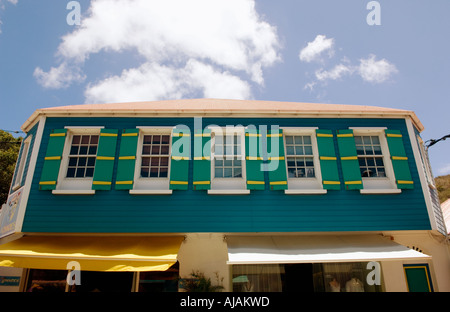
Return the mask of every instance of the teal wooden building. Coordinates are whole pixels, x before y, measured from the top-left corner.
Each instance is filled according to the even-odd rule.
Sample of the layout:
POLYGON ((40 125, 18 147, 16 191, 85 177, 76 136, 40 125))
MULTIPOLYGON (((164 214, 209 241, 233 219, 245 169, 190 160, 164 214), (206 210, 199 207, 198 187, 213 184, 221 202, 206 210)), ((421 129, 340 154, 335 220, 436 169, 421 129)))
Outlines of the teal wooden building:
POLYGON ((450 291, 450 274, 446 231, 426 151, 420 136, 423 126, 414 112, 387 108, 345 105, 209 99, 167 101, 67 106, 36 110, 22 127, 26 134, 11 187, 10 198, 2 210, 0 265, 5 270, 20 270, 21 282, 17 289, 31 289, 33 282, 49 279, 61 281, 56 289, 68 291, 73 287, 81 291, 94 287, 108 289, 104 281, 113 276, 121 280, 120 287, 125 291, 177 291, 176 276, 184 277, 196 269, 210 276, 218 272, 227 291, 450 291), (71 285, 65 279, 72 261, 89 285, 71 285))

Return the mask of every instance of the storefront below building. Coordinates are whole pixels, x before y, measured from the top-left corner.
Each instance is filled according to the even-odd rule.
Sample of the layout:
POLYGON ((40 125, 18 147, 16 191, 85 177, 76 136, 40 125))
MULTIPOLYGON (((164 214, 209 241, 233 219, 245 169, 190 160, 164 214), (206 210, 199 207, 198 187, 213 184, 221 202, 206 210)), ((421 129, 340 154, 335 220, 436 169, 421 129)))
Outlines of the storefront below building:
MULTIPOLYGON (((173 292, 183 291, 179 286, 179 280, 188 278, 193 271, 203 273, 214 285, 218 282, 225 292, 292 292, 301 293, 324 292, 366 292, 441 291, 435 264, 431 256, 407 247, 409 240, 402 245, 391 239, 377 235, 304 235, 251 235, 224 235, 220 233, 194 233, 172 241, 155 238, 146 238, 144 243, 133 238, 119 239, 122 246, 118 247, 113 238, 107 238, 107 249, 104 238, 98 237, 88 245, 89 238, 63 237, 47 237, 43 240, 36 237, 27 237, 2 245, 0 252, 0 277, 4 276, 0 291, 61 292, 173 292), (80 285, 69 286, 66 278, 74 272, 79 272, 80 285), (72 259, 73 249, 78 251, 77 262, 72 259), (137 250, 138 254, 131 257, 130 253, 137 250), (99 251, 106 253, 98 258, 99 251), (67 242, 79 244, 74 247, 67 242)), ((437 254, 436 259, 444 259, 445 254, 437 254)), ((445 269, 442 264, 438 270, 445 269)))

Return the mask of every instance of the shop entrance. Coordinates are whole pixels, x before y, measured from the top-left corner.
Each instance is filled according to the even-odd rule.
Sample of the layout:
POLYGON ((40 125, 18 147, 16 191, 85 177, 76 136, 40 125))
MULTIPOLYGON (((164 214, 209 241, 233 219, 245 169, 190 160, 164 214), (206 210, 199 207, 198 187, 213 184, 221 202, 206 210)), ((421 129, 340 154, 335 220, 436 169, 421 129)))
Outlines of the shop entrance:
POLYGON ((418 264, 408 265, 404 264, 404 269, 408 287, 408 292, 433 292, 433 286, 430 278, 430 274, 428 264, 418 264))

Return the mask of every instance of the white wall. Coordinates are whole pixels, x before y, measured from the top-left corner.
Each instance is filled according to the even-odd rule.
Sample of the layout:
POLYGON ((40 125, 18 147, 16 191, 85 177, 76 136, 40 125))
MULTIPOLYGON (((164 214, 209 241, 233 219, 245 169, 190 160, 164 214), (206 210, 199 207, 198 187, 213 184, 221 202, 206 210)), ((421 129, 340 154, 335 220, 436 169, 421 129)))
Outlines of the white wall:
POLYGON ((405 276, 403 268, 403 261, 384 261, 381 263, 382 269, 383 279, 385 288, 385 292, 407 292, 408 290, 405 276))
POLYGON ((406 261, 402 262, 406 264, 423 263, 428 263, 432 280, 433 286, 435 292, 450 292, 450 242, 446 241, 444 236, 436 231, 422 231, 420 232, 393 232, 387 233, 394 238, 394 241, 400 244, 423 252, 423 253, 432 257, 429 261, 422 261, 416 262, 406 261))
POLYGON ((181 245, 178 255, 178 259, 180 264, 180 278, 189 278, 191 273, 197 270, 205 274, 205 276, 210 278, 213 285, 217 285, 216 274, 223 279, 222 285, 225 287, 224 291, 230 291, 230 278, 229 267, 226 263, 228 259, 228 250, 223 234, 207 233, 197 233, 193 234, 187 234, 186 239, 181 245))

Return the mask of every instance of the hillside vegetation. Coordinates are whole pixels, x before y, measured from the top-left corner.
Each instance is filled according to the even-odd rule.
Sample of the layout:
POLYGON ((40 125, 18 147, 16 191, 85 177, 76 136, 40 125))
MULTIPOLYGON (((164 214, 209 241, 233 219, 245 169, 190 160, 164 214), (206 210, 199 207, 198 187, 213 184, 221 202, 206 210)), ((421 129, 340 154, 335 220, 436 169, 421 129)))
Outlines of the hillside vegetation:
POLYGON ((445 175, 447 176, 440 176, 435 178, 435 180, 438 192, 439 192, 439 198, 441 203, 445 201, 450 198, 450 175, 445 175))

